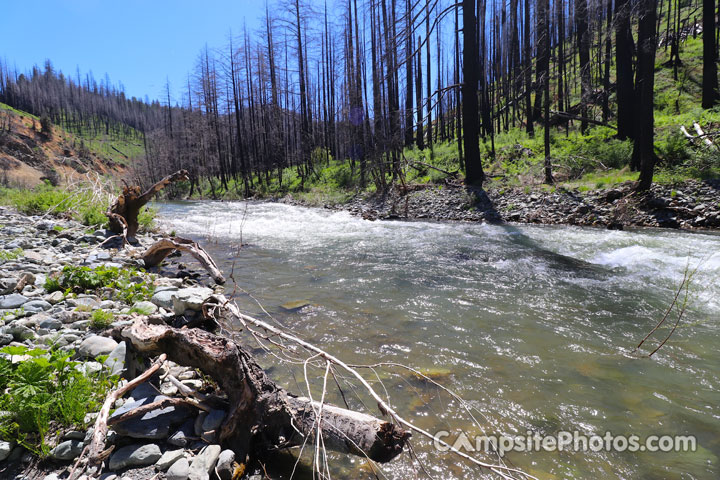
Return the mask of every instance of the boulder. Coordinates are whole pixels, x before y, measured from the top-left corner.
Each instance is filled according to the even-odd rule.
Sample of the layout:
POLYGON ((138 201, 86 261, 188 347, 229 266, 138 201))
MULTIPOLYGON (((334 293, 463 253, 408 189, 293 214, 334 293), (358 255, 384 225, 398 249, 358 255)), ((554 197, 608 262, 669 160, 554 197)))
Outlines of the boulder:
POLYGON ((214 293, 212 289, 205 287, 191 287, 178 290, 172 298, 172 307, 175 314, 180 316, 186 310, 201 311, 203 302, 214 293))
POLYGON ((0 441, 0 461, 3 461, 8 458, 14 447, 14 445, 12 442, 4 441, 0 441))
POLYGON ((60 291, 55 291, 45 296, 44 299, 46 301, 52 305, 54 305, 64 300, 64 293, 60 291))
MULTIPOLYGON (((130 418, 126 421, 117 424, 113 427, 116 432, 121 435, 133 438, 144 439, 163 439, 168 437, 171 429, 175 426, 179 425, 185 421, 192 412, 192 408, 185 406, 169 406, 164 408, 159 408, 146 413, 139 417, 130 418)), ((161 395, 140 398, 136 401, 127 403, 113 413, 112 418, 144 405, 156 402, 168 398, 161 395)))
POLYGON ((166 287, 162 289, 158 288, 154 294, 151 298, 151 302, 157 306, 167 309, 173 309, 173 296, 177 294, 178 289, 174 287, 166 287))
POLYGON ((25 312, 30 313, 37 313, 49 310, 52 306, 51 304, 43 300, 32 300, 23 304, 22 306, 25 312))

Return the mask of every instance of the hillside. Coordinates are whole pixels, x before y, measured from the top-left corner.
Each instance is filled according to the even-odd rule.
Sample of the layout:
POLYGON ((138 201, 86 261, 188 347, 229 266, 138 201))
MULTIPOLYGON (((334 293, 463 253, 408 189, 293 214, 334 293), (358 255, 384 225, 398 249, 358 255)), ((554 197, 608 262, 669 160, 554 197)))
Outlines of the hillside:
POLYGON ((103 137, 91 137, 71 133, 53 124, 49 135, 42 132, 40 117, 14 109, 7 105, 0 103, 0 185, 16 187, 33 187, 47 180, 53 184, 62 184, 93 171, 101 175, 121 175, 126 172, 132 158, 142 152, 142 145, 103 137))

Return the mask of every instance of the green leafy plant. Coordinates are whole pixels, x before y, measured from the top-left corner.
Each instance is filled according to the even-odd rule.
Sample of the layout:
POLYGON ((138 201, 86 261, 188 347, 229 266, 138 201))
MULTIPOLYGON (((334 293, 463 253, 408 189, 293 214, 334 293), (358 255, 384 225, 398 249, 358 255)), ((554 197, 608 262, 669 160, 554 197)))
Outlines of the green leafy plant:
POLYGON ((154 285, 146 280, 138 281, 140 274, 139 270, 100 266, 95 268, 66 265, 59 275, 47 277, 45 288, 48 292, 59 291, 65 291, 66 294, 73 293, 77 294, 97 291, 103 288, 108 288, 116 290, 116 295, 127 303, 131 304, 137 301, 149 299, 154 292, 154 285))
POLYGON ((81 426, 87 413, 97 410, 109 390, 116 383, 117 377, 110 377, 106 369, 86 377, 78 369, 80 362, 72 361, 73 351, 33 349, 22 346, 10 346, 0 349, 0 381, 0 409, 8 413, 0 417, 0 438, 16 442, 34 453, 43 457, 48 455, 50 448, 47 443, 48 432, 53 428, 81 426), (17 356, 29 357, 18 362, 17 356))

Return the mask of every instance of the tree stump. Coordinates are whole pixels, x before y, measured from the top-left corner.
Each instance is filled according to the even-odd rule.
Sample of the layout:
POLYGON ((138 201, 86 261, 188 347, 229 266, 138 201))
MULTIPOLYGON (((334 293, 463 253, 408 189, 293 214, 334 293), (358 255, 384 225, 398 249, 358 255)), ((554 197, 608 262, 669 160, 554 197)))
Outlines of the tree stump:
POLYGON ((126 236, 128 240, 133 241, 139 227, 138 216, 140 211, 152 198, 152 197, 171 183, 182 180, 189 180, 189 173, 185 170, 180 170, 167 176, 150 187, 145 193, 141 193, 141 189, 138 185, 132 186, 126 185, 123 189, 122 193, 113 204, 106 214, 109 220, 109 227, 111 231, 117 234, 123 234, 125 226, 114 215, 118 215, 126 220, 126 236))

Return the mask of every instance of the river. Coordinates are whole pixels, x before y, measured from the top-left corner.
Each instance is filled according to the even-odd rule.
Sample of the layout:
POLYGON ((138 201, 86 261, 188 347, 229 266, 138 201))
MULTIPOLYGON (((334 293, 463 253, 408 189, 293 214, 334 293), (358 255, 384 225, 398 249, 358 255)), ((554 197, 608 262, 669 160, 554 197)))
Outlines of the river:
MULTIPOLYGON (((667 230, 612 231, 579 227, 380 221, 365 221, 347 213, 272 203, 177 202, 160 204, 160 220, 165 229, 198 240, 238 284, 234 297, 244 311, 266 319, 269 315, 298 334, 352 363, 398 362, 422 370, 475 406, 484 433, 491 435, 555 435, 563 431, 595 434, 638 435, 642 440, 651 435, 693 435, 698 445, 694 452, 565 451, 509 452, 505 461, 541 478, 707 479, 720 477, 720 236, 667 230), (632 350, 666 312, 687 269, 699 266, 691 284, 687 309, 674 336, 651 358, 638 358, 632 350), (280 305, 296 301, 309 303, 299 310, 287 310, 280 305)), ((433 432, 448 430, 453 440, 462 430, 471 436, 481 432, 468 421, 459 404, 430 383, 397 370, 382 369, 377 376, 383 380, 391 403, 418 425, 433 432)), ((418 456, 434 478, 471 480, 488 476, 414 435, 413 444, 418 456)), ((257 349, 260 360, 274 378, 293 392, 305 391, 301 368, 283 366, 257 349)), ((335 478, 375 478, 361 461, 333 455, 335 478)), ((423 474, 407 454, 383 468, 387 478, 423 478, 423 474)), ((292 461, 279 461, 273 478, 289 478, 292 461)), ((340 378, 352 407, 360 401, 340 378)), ((652 341, 653 346, 669 332, 664 328, 652 341)), ((321 380, 322 369, 311 372, 321 380)), ((307 472, 294 478, 311 478, 307 472)))

